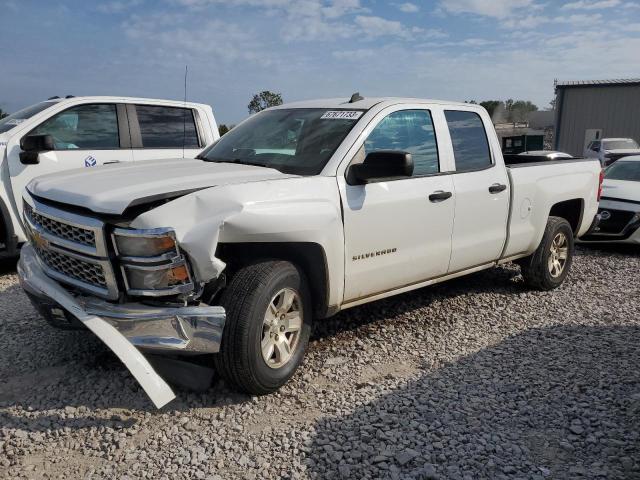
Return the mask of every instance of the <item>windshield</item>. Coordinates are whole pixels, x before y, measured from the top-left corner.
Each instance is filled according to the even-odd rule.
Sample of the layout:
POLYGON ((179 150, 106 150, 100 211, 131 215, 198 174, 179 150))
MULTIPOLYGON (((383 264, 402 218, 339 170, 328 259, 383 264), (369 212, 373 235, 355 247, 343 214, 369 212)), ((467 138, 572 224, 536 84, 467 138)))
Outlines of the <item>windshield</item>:
POLYGON ((605 150, 629 149, 637 149, 639 144, 632 139, 622 139, 620 140, 613 140, 603 141, 603 145, 605 150))
POLYGON ((209 161, 238 163, 263 166, 276 169, 284 173, 300 175, 314 175, 320 173, 330 158, 363 113, 362 110, 294 109, 278 109, 261 112, 227 133, 217 142, 202 153, 199 158, 209 161))
POLYGON ((606 179, 632 181, 640 182, 640 161, 618 161, 611 166, 606 170, 605 177, 606 179))
POLYGON ((23 109, 8 116, 0 120, 0 133, 7 132, 24 121, 39 113, 55 104, 55 102, 42 102, 23 109))

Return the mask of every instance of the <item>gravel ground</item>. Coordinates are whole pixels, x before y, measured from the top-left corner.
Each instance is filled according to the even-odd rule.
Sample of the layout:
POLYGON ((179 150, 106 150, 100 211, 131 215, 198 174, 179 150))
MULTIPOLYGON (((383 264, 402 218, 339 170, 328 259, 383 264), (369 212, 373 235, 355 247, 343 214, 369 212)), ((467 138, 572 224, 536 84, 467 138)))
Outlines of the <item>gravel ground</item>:
POLYGON ((292 382, 276 394, 259 398, 236 394, 219 382, 205 393, 178 391, 179 399, 157 412, 133 379, 112 354, 88 333, 55 331, 38 318, 18 286, 13 266, 4 266, 0 282, 0 478, 283 478, 562 479, 577 478, 640 479, 640 320, 640 251, 579 249, 570 278, 561 289, 546 293, 526 291, 515 267, 506 266, 341 313, 333 319, 317 324, 306 362, 292 382))

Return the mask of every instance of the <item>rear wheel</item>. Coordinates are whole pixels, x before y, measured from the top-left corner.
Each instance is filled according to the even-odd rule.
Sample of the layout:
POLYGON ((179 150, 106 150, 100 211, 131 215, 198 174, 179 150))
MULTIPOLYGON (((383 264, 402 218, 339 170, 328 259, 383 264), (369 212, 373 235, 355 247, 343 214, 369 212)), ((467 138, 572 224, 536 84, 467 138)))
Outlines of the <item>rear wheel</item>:
POLYGON ((222 296, 221 303, 225 307, 227 316, 220 352, 214 357, 217 370, 222 377, 237 388, 248 393, 260 395, 275 391, 289 380, 302 362, 310 334, 312 322, 310 296, 305 277, 293 264, 283 261, 262 261, 245 267, 236 273, 222 296))
POLYGON ((558 217, 549 217, 542 240, 536 251, 530 256, 519 261, 523 277, 528 285, 539 290, 550 290, 556 288, 562 284, 569 272, 572 262, 574 250, 574 240, 572 228, 565 219, 558 217))

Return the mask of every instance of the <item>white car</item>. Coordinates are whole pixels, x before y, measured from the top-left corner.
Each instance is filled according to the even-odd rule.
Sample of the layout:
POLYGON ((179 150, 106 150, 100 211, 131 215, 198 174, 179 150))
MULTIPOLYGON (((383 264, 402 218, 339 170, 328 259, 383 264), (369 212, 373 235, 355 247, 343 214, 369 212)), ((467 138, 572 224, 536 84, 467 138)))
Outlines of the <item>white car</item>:
POLYGON ((528 151, 520 153, 519 155, 525 157, 538 157, 542 159, 551 160, 570 159, 575 158, 571 155, 563 152, 547 150, 538 150, 536 151, 528 151))
POLYGON ((620 159, 606 170, 603 185, 603 192, 599 207, 600 223, 595 231, 581 240, 585 242, 615 242, 640 244, 640 156, 631 156, 620 159))
POLYGON ((620 158, 632 155, 640 155, 640 147, 634 139, 628 138, 604 138, 600 140, 595 140, 589 143, 586 148, 584 154, 585 158, 596 158, 600 160, 602 166, 606 167, 610 165, 620 158))
POLYGON ((211 107, 207 105, 164 100, 118 97, 70 97, 62 99, 55 98, 28 107, 0 120, 0 170, 2 181, 0 188, 0 257, 17 256, 19 244, 27 240, 19 220, 22 207, 22 193, 26 185, 34 178, 41 175, 65 170, 94 167, 106 164, 136 162, 171 157, 193 158, 219 137, 217 126, 211 107))
POLYGON ((30 232, 30 245, 23 247, 18 268, 21 284, 45 317, 56 326, 85 325, 116 352, 158 406, 170 401, 174 395, 145 359, 142 352, 191 355, 210 354, 219 374, 238 389, 255 394, 271 393, 288 381, 302 361, 314 318, 321 319, 351 307, 516 260, 528 285, 547 291, 562 285, 571 267, 575 237, 587 233, 597 212, 601 168, 597 160, 566 160, 505 166, 498 138, 486 109, 476 105, 427 100, 392 98, 366 99, 354 97, 309 101, 274 107, 250 117, 193 160, 170 160, 96 168, 79 178, 74 172, 39 177, 27 185, 24 218, 30 232))

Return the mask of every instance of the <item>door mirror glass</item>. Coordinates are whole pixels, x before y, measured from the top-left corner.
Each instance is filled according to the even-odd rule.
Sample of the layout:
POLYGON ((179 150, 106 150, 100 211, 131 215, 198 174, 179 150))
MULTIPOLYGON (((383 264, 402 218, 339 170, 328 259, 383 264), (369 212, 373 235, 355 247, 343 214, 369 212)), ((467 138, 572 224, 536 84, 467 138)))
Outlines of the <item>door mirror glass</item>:
POLYGON ((347 181, 351 184, 364 184, 385 181, 395 180, 412 177, 414 166, 412 155, 408 152, 388 150, 380 150, 369 153, 364 159, 363 163, 350 165, 347 175, 347 181))
POLYGON ((55 148, 54 141, 51 135, 30 135, 23 138, 20 143, 20 146, 23 151, 20 154, 21 163, 26 164, 35 164, 39 163, 39 158, 38 160, 39 153, 54 150, 55 148))

